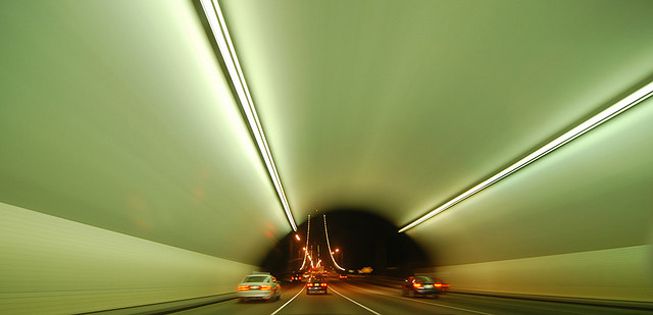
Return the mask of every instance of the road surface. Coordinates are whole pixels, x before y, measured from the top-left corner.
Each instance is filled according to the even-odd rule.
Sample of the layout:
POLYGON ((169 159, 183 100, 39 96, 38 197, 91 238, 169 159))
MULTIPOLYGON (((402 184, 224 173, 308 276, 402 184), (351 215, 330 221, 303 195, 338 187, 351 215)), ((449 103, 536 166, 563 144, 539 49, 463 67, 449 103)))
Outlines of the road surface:
POLYGON ((231 300, 175 313, 175 314, 194 315, 225 314, 241 315, 302 315, 306 314, 335 315, 410 315, 415 314, 468 315, 472 314, 489 315, 559 314, 563 315, 582 314, 601 315, 624 314, 635 315, 652 314, 652 311, 564 303, 536 301, 468 295, 450 293, 435 299, 402 297, 397 289, 350 281, 331 282, 328 295, 306 295, 303 284, 285 285, 282 297, 278 302, 250 302, 242 303, 235 300, 231 300))

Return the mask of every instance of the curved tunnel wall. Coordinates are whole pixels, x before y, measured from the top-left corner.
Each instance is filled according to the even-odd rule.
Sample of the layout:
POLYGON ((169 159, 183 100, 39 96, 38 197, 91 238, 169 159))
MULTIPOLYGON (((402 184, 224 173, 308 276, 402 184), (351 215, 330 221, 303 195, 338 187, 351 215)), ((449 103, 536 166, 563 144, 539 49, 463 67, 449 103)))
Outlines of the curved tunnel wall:
POLYGON ((120 308, 232 292, 238 279, 251 270, 270 247, 290 229, 253 144, 191 1, 3 1, 0 5, 0 36, 4 40, 0 61, 0 205, 0 313, 65 314, 120 308), (246 226, 250 233, 241 233, 246 226))
POLYGON ((593 131, 423 224, 408 233, 427 247, 439 259, 435 271, 455 285, 460 290, 637 301, 653 301, 653 249, 651 245, 653 214, 653 196, 649 193, 653 184, 653 170, 649 165, 653 158, 653 153, 650 136, 653 132, 653 100, 641 104, 593 131))
POLYGON ((245 275, 258 267, 178 248, 68 220, 0 203, 0 231, 2 260, 0 271, 0 312, 8 314, 71 314, 114 309, 188 299, 233 292, 233 286, 245 275))

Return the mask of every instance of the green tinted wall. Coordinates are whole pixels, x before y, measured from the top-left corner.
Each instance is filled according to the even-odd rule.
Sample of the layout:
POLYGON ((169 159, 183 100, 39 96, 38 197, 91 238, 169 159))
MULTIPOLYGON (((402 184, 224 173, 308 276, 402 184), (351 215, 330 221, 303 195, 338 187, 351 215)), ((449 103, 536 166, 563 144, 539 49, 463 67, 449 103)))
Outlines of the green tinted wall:
POLYGON ((290 230, 219 64, 191 1, 145 1, 0 1, 0 90, 0 200, 2 207, 0 230, 0 279, 0 312, 51 313, 72 313, 217 294, 232 290, 240 277, 255 266, 277 240, 290 230))
POLYGON ((653 132, 653 102, 648 100, 562 148, 420 226, 407 233, 426 245, 441 265, 434 269, 459 284, 458 289, 620 300, 653 301, 653 195, 649 192, 653 184, 653 153, 650 136, 653 132))
POLYGON ((245 275, 257 267, 173 247, 16 207, 0 203, 0 234, 2 259, 0 263, 0 312, 8 314, 68 314, 113 309, 208 296, 233 292, 236 283, 245 275))

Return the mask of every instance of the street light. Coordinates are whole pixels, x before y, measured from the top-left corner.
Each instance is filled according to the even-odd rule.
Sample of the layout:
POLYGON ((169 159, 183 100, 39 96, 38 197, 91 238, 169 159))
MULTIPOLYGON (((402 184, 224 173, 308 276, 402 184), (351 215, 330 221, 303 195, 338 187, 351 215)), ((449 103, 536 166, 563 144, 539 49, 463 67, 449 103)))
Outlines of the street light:
POLYGON ((335 255, 339 253, 340 253, 340 260, 341 264, 343 262, 342 259, 343 254, 342 253, 339 249, 340 248, 337 248, 333 251, 331 251, 331 255, 335 255))

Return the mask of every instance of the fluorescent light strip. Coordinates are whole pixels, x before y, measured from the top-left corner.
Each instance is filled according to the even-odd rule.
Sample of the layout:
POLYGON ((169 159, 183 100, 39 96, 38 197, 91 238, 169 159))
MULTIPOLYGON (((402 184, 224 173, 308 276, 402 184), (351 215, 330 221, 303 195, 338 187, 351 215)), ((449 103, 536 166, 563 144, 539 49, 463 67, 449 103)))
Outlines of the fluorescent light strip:
MULTIPOLYGON (((217 0, 213 0, 221 28, 223 31, 230 54, 234 60, 234 64, 236 69, 246 97, 248 101, 247 104, 251 113, 251 117, 253 117, 253 122, 250 120, 250 124, 254 123, 259 131, 263 134, 262 128, 252 99, 249 91, 248 86, 241 68, 227 27, 221 9, 217 0)), ((265 150, 270 157, 272 156, 266 139, 263 135, 261 138, 265 150)), ((275 164, 271 163, 272 170, 278 179, 280 177, 275 164)), ((285 191, 282 185, 278 185, 282 193, 285 197, 285 191)), ((292 213, 290 213, 291 217, 292 213)))
POLYGON ((330 256, 332 261, 336 267, 337 268, 343 271, 345 271, 345 269, 340 266, 336 261, 333 256, 330 244, 327 226, 326 215, 323 215, 325 235, 327 243, 329 255, 330 256))
POLYGON ((204 11, 226 67, 240 103, 258 148, 282 205, 284 211, 291 226, 294 232, 298 230, 288 202, 281 180, 265 137, 243 74, 234 49, 219 5, 217 0, 200 0, 201 4, 204 11))
POLYGON ((511 165, 505 169, 443 204, 402 228, 397 232, 402 233, 422 223, 436 215, 446 210, 517 171, 522 168, 569 142, 573 140, 621 113, 649 98, 653 93, 653 81, 599 113, 580 124, 511 165))
POLYGON ((299 270, 303 270, 305 266, 308 253, 308 248, 310 233, 310 213, 308 216, 308 220, 307 225, 308 223, 307 230, 306 241, 306 245, 304 248, 304 256, 302 264, 299 270))

